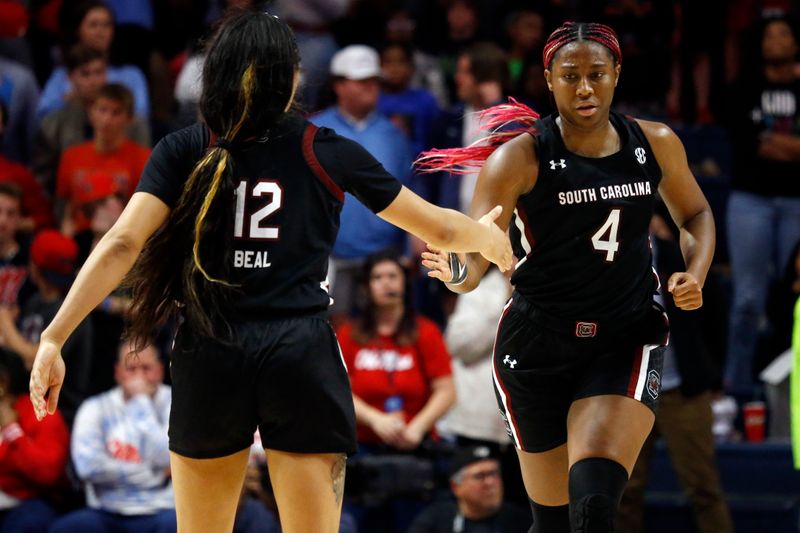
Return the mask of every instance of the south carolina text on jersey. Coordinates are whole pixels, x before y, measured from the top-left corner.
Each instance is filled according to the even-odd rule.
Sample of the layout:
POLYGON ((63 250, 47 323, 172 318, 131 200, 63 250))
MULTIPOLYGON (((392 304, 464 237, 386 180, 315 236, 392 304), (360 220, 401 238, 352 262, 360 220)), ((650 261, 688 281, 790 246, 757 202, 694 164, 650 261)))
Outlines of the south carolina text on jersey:
POLYGON ((603 200, 621 198, 652 195, 652 189, 649 181, 640 181, 635 183, 605 186, 593 188, 586 188, 558 193, 559 205, 568 205, 598 201, 598 198, 603 200))

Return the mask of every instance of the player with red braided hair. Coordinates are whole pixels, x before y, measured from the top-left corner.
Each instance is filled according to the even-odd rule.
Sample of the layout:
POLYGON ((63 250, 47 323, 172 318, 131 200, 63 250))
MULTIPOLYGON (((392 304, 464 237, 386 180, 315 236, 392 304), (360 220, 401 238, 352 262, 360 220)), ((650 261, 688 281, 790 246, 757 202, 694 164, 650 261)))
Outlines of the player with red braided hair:
MULTIPOLYGON (((614 531, 614 517, 627 481, 644 441, 652 429, 661 378, 663 352, 669 335, 666 316, 653 297, 661 286, 653 268, 648 228, 659 193, 679 228, 686 271, 671 274, 666 286, 678 308, 688 311, 702 306, 702 289, 714 251, 715 231, 711 211, 688 166, 685 151, 678 137, 665 125, 621 115, 610 110, 621 69, 621 52, 614 30, 602 24, 567 22, 553 32, 544 48, 545 77, 558 112, 542 119, 532 110, 513 101, 482 112, 488 136, 468 148, 430 151, 417 162, 422 171, 480 172, 470 211, 477 216, 496 204, 504 207, 497 224, 508 229, 518 262, 512 280, 515 289, 498 326, 494 352, 493 380, 500 409, 516 447, 533 515, 532 533, 604 533, 614 531)), ((469 292, 478 284, 489 264, 476 254, 453 254, 431 248, 422 262, 455 293, 469 292)))

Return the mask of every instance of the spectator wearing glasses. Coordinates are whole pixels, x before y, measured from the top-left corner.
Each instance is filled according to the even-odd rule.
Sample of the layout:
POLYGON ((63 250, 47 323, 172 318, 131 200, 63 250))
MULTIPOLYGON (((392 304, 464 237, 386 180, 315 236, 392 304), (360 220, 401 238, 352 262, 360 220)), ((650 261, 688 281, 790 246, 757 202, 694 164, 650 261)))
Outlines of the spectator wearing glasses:
POLYGON ((434 503, 420 514, 409 529, 409 533, 436 533, 453 532, 466 533, 486 531, 501 531, 506 533, 527 532, 532 522, 528 513, 504 501, 502 477, 499 461, 492 455, 489 446, 475 446, 456 450, 451 465, 450 487, 455 499, 434 503))

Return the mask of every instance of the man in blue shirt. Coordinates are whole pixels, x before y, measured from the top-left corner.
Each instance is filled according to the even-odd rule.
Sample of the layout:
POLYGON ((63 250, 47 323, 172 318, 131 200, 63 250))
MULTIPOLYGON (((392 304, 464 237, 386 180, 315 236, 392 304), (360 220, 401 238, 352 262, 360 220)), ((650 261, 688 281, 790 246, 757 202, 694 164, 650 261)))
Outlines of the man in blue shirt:
MULTIPOLYGON (((330 68, 337 103, 311 118, 317 126, 334 129, 337 133, 361 144, 393 175, 406 185, 410 182, 412 153, 409 139, 385 117, 377 112, 379 92, 380 63, 377 51, 365 45, 351 45, 341 50, 333 57, 330 68)), ((356 279, 366 258, 373 253, 390 248, 403 252, 406 246, 406 236, 404 232, 379 218, 348 194, 341 215, 341 227, 334 246, 331 277, 333 302, 331 310, 332 321, 344 319, 352 310, 356 279)))

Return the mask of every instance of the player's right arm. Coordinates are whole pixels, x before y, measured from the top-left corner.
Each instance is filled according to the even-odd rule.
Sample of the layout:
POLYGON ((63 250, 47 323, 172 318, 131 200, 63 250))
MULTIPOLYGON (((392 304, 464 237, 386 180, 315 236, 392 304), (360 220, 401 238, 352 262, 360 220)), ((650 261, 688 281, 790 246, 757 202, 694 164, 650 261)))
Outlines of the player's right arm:
POLYGON ((123 278, 132 267, 146 241, 166 220, 170 210, 164 202, 149 193, 135 193, 118 220, 99 242, 77 275, 76 279, 54 319, 42 333, 31 375, 31 396, 38 419, 45 415, 45 400, 47 396, 47 410, 51 415, 55 410, 64 374, 64 369, 60 354, 61 349, 69 336, 89 313, 120 284, 123 278))
POLYGON ((319 161, 323 180, 331 179, 338 187, 352 194, 365 206, 384 220, 438 247, 459 252, 477 252, 504 270, 511 268, 513 257, 510 243, 504 232, 493 222, 502 215, 497 205, 491 205, 477 215, 482 218, 477 221, 459 212, 433 205, 402 185, 364 148, 356 142, 343 138, 327 128, 322 128, 314 135, 314 155, 319 161))
POLYGON ((381 218, 435 246, 446 249, 465 252, 476 252, 487 262, 494 262, 503 272, 512 266, 513 255, 509 239, 505 233, 495 222, 503 213, 499 206, 491 206, 477 221, 455 210, 442 208, 429 203, 408 189, 403 187, 393 202, 378 214, 381 218))
MULTIPOLYGON (((480 215, 498 204, 503 210, 495 222, 502 231, 507 230, 519 197, 528 192, 534 187, 538 173, 538 159, 535 152, 533 136, 527 134, 522 134, 498 148, 487 160, 480 171, 470 210, 472 216, 480 215)), ((453 278, 446 252, 457 250, 428 241, 431 252, 423 252, 423 265, 430 269, 429 276, 445 282, 450 290, 457 293, 469 292, 477 286, 490 264, 479 254, 459 255, 461 261, 466 263, 467 277, 463 282, 456 285, 447 283, 453 278)))
POLYGON ((168 206, 158 198, 148 193, 135 193, 115 224, 101 239, 80 270, 64 302, 53 321, 43 332, 41 338, 61 345, 82 320, 116 288, 133 265, 148 238, 163 224, 170 212, 168 206))

